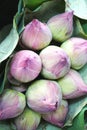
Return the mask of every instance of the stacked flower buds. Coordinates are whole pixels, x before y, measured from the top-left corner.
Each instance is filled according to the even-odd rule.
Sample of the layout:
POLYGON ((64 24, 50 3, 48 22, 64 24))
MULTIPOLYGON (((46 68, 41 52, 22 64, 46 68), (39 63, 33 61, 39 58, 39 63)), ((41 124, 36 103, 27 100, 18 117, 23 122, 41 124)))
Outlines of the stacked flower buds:
POLYGON ((0 98, 0 120, 12 118, 15 126, 18 130, 36 130, 41 122, 41 118, 46 121, 58 127, 63 127, 69 110, 69 104, 68 99, 72 100, 87 94, 87 85, 82 78, 80 74, 77 70, 81 69, 87 62, 87 40, 80 38, 76 37, 72 37, 73 29, 73 12, 65 12, 52 17, 46 22, 48 23, 43 23, 37 19, 33 19, 30 23, 26 25, 23 31, 20 36, 21 44, 19 40, 19 45, 24 48, 14 53, 12 58, 10 64, 8 72, 8 81, 11 87, 9 89, 5 89, 0 98), (59 47, 54 41, 62 43, 59 47))

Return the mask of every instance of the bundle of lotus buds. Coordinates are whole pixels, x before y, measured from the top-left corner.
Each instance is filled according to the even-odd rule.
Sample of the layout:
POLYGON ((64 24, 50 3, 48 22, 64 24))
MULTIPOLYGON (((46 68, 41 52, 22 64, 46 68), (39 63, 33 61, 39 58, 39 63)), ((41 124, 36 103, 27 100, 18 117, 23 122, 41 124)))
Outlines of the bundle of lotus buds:
POLYGON ((47 22, 43 22, 35 17, 34 19, 25 25, 25 26, 19 37, 18 45, 19 45, 21 49, 13 53, 10 59, 9 64, 9 68, 7 74, 8 85, 4 90, 0 96, 0 120, 8 120, 12 119, 14 125, 17 130, 37 130, 42 120, 60 128, 63 128, 66 122, 67 116, 69 112, 69 101, 72 100, 77 99, 80 97, 87 95, 87 84, 82 77, 81 69, 87 64, 87 41, 85 38, 77 37, 73 37, 73 11, 67 11, 56 15, 49 18, 47 22), (56 45, 54 41, 56 41, 56 45))

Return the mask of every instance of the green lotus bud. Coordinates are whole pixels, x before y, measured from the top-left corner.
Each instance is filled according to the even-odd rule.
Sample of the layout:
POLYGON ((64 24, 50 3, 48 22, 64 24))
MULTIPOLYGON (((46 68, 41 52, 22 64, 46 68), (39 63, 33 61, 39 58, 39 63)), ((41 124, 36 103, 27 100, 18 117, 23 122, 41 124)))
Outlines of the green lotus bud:
POLYGON ((45 113, 56 110, 56 108, 60 106, 61 101, 62 97, 62 94, 60 86, 55 82, 57 81, 54 81, 42 79, 43 80, 38 80, 32 83, 29 87, 26 93, 27 103, 30 108, 40 113, 45 113))
POLYGON ((57 46, 51 45, 47 47, 40 52, 40 57, 42 61, 42 67, 43 65, 42 70, 41 74, 46 78, 49 79, 57 79, 62 77, 68 73, 70 69, 70 59, 64 50, 57 46))
POLYGON ((22 33, 22 39, 21 37, 22 41, 22 44, 28 48, 32 49, 33 50, 40 50, 49 45, 52 39, 52 34, 47 24, 45 23, 43 23, 36 19, 32 20, 29 24, 26 25, 24 31, 22 33))
POLYGON ((42 66, 40 56, 36 53, 34 51, 26 50, 22 50, 20 51, 15 54, 14 55, 11 62, 10 69, 10 74, 17 80, 21 82, 25 82, 23 83, 29 82, 33 80, 38 77, 38 76, 41 71, 42 66))
POLYGON ((13 118, 16 117, 22 113, 25 107, 26 103, 24 94, 21 93, 14 90, 8 89, 6 89, 2 94, 1 96, 0 94, 0 120, 13 118))
POLYGON ((86 40, 82 38, 73 37, 64 42, 61 46, 62 49, 64 49, 70 58, 71 60, 71 64, 72 68, 77 69, 77 70, 83 67, 87 62, 87 40, 86 40))
POLYGON ((79 97, 84 95, 87 94, 87 85, 86 85, 81 77, 81 75, 75 70, 71 69, 68 74, 67 74, 62 78, 58 80, 58 84, 59 84, 62 90, 63 98, 66 99, 71 99, 79 97))
POLYGON ((17 117, 14 119, 14 123, 16 126, 17 130, 36 130, 39 124, 41 119, 41 115, 38 113, 28 108, 25 108, 25 109, 22 114, 17 117))
POLYGON ((48 114, 43 114, 42 117, 43 119, 51 123, 60 127, 64 127, 63 126, 65 122, 66 117, 68 112, 68 101, 66 100, 62 100, 61 103, 60 107, 58 107, 55 111, 47 113, 48 114))
POLYGON ((47 23, 52 33, 53 37, 54 40, 62 42, 66 40, 72 36, 73 30, 73 12, 64 12, 64 13, 56 15, 52 17, 48 20, 48 23, 47 23))

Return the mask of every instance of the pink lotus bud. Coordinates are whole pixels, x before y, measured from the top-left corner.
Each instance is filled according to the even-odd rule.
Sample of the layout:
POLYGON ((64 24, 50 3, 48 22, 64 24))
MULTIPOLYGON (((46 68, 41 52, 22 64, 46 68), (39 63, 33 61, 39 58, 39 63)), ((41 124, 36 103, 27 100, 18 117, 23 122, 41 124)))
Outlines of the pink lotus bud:
POLYGON ((70 69, 70 60, 68 56, 64 50, 57 46, 51 45, 47 47, 40 52, 40 56, 42 61, 42 67, 43 65, 42 70, 42 72, 41 72, 44 77, 50 79, 57 79, 64 76, 70 69))
POLYGON ((58 126, 60 127, 64 127, 63 126, 65 122, 66 117, 68 112, 68 104, 67 100, 62 100, 60 107, 58 107, 55 111, 47 113, 48 114, 44 114, 43 113, 42 118, 48 122, 58 126))
POLYGON ((0 94, 0 120, 13 118, 16 117, 22 113, 26 105, 25 95, 21 93, 14 90, 8 89, 6 89, 2 94, 1 96, 0 94))
POLYGON ((50 30, 47 25, 48 24, 45 24, 36 19, 32 20, 29 24, 26 25, 24 30, 22 34, 22 41, 23 45, 34 50, 40 50, 49 45, 52 39, 52 35, 50 30))
POLYGON ((17 129, 18 130, 36 130, 39 124, 41 119, 41 115, 38 113, 28 108, 25 108, 25 109, 22 114, 15 118, 14 121, 15 125, 17 129))
POLYGON ((60 106, 61 101, 62 97, 61 89, 59 85, 58 85, 56 81, 46 80, 38 80, 34 82, 29 86, 29 87, 26 93, 27 101, 28 106, 32 109, 40 113, 45 113, 56 110, 56 108, 60 106))
POLYGON ((41 61, 41 60, 38 54, 32 51, 28 50, 22 50, 18 52, 13 56, 12 62, 11 60, 10 71, 11 75, 17 80, 21 82, 25 82, 23 83, 29 82, 33 80, 38 76, 41 71, 42 66, 41 61))
POLYGON ((87 62, 87 40, 86 40, 82 38, 73 37, 64 42, 61 46, 62 49, 64 49, 70 58, 71 60, 71 64, 72 68, 77 69, 79 69, 83 67, 87 62))
POLYGON ((71 99, 79 97, 84 95, 87 94, 87 86, 84 82, 79 73, 80 72, 78 72, 75 70, 71 69, 68 74, 67 74, 62 78, 58 80, 58 84, 59 84, 62 90, 63 98, 66 99, 71 99))
POLYGON ((54 40, 62 42, 71 37, 71 36, 73 32, 73 12, 64 12, 64 13, 56 15, 52 17, 48 20, 48 23, 47 23, 52 33, 53 37, 54 40))

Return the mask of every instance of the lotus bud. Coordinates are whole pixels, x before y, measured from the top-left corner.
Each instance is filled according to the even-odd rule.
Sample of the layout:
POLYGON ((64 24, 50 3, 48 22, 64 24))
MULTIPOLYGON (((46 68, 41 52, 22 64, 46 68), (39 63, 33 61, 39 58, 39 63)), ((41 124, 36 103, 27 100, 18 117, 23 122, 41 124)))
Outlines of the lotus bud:
POLYGON ((5 89, 3 93, 2 94, 1 96, 0 94, 0 120, 8 119, 16 117, 22 113, 26 105, 25 95, 21 93, 14 90, 9 89, 5 89))
POLYGON ((57 46, 51 45, 47 47, 40 52, 40 57, 42 61, 42 67, 43 65, 41 74, 46 78, 49 79, 57 79, 62 77, 66 74, 67 74, 70 69, 70 59, 64 50, 57 46))
POLYGON ((81 77, 81 75, 75 70, 71 69, 68 74, 67 74, 62 78, 58 80, 58 84, 59 84, 62 90, 63 98, 66 99, 71 99, 83 96, 83 95, 87 94, 87 85, 86 85, 81 77))
POLYGON ((58 107, 55 111, 47 113, 48 114, 44 114, 43 113, 42 118, 50 123, 51 123, 60 127, 64 127, 63 126, 65 122, 66 117, 68 112, 68 101, 66 100, 62 100, 61 103, 60 107, 58 107))
POLYGON ((45 23, 43 23, 36 19, 32 20, 29 24, 26 25, 24 30, 22 34, 22 44, 28 48, 32 49, 33 50, 40 50, 49 45, 52 39, 52 34, 47 24, 45 23))
POLYGON ((60 86, 58 85, 56 81, 54 81, 42 79, 43 80, 38 80, 32 83, 29 87, 26 93, 27 103, 30 108, 40 113, 45 113, 56 110, 56 108, 60 106, 61 101, 62 97, 62 94, 60 86))
POLYGON ((50 18, 47 23, 52 33, 53 37, 53 39, 59 42, 62 42, 66 40, 72 36, 73 30, 73 12, 72 11, 70 12, 65 12, 61 14, 56 15, 50 18))
POLYGON ((42 66, 40 56, 36 53, 32 51, 28 50, 22 50, 18 52, 13 56, 10 67, 10 72, 13 77, 17 80, 21 82, 26 83, 31 81, 38 77, 39 74, 41 70, 42 66))
POLYGON ((71 64, 72 68, 77 70, 83 67, 87 62, 87 40, 86 40, 82 38, 73 37, 64 42, 61 46, 62 49, 64 49, 70 58, 71 60, 71 64))
POLYGON ((14 119, 14 123, 17 129, 18 130, 36 130, 39 124, 41 119, 41 115, 38 113, 26 107, 22 114, 17 117, 14 119))

